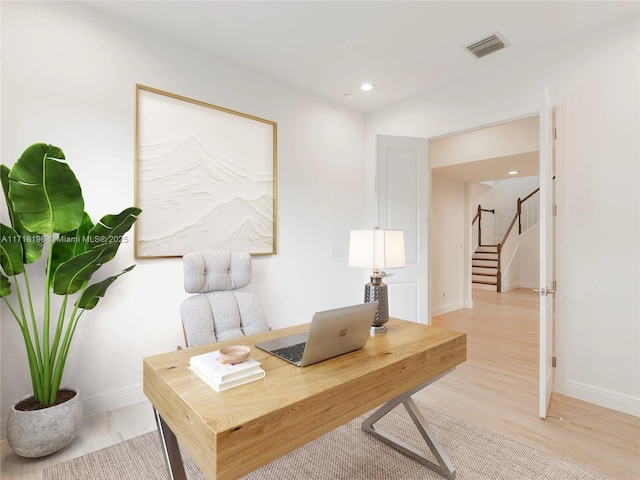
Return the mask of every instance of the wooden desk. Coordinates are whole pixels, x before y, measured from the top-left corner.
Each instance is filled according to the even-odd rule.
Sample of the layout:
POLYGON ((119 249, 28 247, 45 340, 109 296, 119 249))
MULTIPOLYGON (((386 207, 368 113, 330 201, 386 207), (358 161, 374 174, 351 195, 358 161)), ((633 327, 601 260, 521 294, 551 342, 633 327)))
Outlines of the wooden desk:
MULTIPOLYGON (((204 474, 211 479, 235 479, 246 474, 376 407, 388 402, 381 412, 391 404, 405 403, 405 407, 410 408, 410 395, 466 360, 466 334, 396 319, 389 319, 387 334, 371 335, 364 349, 303 368, 297 367, 254 347, 257 342, 305 331, 310 325, 301 325, 205 346, 182 350, 145 358, 143 369, 144 392, 154 406, 169 468, 170 478, 184 478, 184 472, 175 437, 185 447, 204 474), (190 356, 215 350, 230 344, 244 344, 252 347, 252 358, 261 362, 267 376, 263 379, 218 393, 206 384, 189 369, 190 356)), ((429 465, 452 479, 456 472, 436 440, 436 455, 440 465, 429 465)), ((372 417, 368 424, 363 423, 363 430, 378 435, 370 425, 377 420, 372 417)), ((432 439, 424 437, 431 449, 432 439)))

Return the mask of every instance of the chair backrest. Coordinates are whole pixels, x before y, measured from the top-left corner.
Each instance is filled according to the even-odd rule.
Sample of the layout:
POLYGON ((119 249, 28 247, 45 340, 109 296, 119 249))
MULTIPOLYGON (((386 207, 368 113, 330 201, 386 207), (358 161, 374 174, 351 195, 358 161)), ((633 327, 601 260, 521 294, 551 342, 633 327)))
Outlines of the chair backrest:
POLYGON ((187 292, 196 294, 182 301, 180 308, 186 345, 191 347, 267 331, 269 328, 267 320, 254 294, 238 290, 250 284, 252 273, 252 260, 250 254, 215 250, 208 250, 189 253, 183 256, 184 278, 184 287, 187 292))

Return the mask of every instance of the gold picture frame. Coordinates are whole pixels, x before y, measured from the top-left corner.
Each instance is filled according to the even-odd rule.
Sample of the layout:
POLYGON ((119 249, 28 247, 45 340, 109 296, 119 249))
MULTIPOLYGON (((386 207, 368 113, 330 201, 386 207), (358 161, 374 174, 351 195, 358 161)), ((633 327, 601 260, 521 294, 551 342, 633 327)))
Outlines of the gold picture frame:
POLYGON ((135 225, 135 258, 180 257, 191 251, 215 249, 246 252, 255 255, 277 254, 276 222, 277 214, 277 123, 250 115, 138 84, 136 88, 136 114, 135 165, 136 205, 143 210, 135 225))

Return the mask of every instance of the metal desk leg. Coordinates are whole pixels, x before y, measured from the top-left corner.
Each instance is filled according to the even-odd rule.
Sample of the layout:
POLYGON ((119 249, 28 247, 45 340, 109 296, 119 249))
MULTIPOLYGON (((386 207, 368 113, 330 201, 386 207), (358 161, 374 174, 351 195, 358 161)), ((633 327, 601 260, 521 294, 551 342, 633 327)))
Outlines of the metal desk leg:
POLYGON ((167 468, 169 480, 187 480, 177 438, 162 418, 154 406, 153 410, 160 436, 164 457, 167 468))
POLYGON ((450 372, 450 370, 427 382, 393 399, 381 407, 361 424, 361 430, 376 437, 450 480, 455 478, 456 470, 448 456, 421 414, 410 396, 450 372), (394 436, 373 426, 401 402, 405 407, 436 460, 437 464, 431 461, 424 453, 394 436))

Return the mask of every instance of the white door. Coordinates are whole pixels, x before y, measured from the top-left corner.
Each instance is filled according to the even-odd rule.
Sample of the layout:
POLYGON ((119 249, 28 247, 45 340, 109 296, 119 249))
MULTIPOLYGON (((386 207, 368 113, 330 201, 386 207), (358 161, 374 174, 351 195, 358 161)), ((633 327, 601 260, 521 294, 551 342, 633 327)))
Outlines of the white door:
POLYGON ((553 139, 553 118, 546 85, 544 90, 540 115, 540 220, 539 224, 540 244, 540 266, 538 291, 540 296, 540 322, 539 383, 539 415, 545 419, 553 387, 553 376, 552 359, 554 354, 553 349, 554 282, 554 220, 553 215, 554 191, 553 178, 554 174, 553 139))
POLYGON ((406 267, 391 270, 386 273, 393 274, 382 279, 388 286, 389 316, 424 323, 430 323, 428 279, 428 202, 427 187, 429 183, 428 175, 427 140, 419 138, 377 135, 377 171, 378 225, 381 229, 404 230, 406 267))

